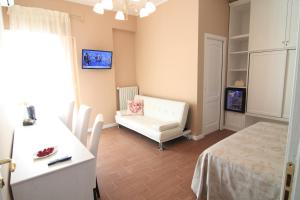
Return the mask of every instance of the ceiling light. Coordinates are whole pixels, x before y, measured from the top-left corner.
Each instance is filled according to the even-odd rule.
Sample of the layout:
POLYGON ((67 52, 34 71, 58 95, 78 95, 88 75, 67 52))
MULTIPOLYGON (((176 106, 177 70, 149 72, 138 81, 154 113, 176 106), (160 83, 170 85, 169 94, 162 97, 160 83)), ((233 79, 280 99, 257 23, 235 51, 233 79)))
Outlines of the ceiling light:
POLYGON ((113 8, 113 4, 112 0, 102 0, 102 4, 104 9, 108 10, 112 10, 113 8))
POLYGON ((116 16, 115 14, 115 19, 118 20, 123 20, 121 21, 125 20, 125 16, 123 11, 117 11, 116 16))
POLYGON ((104 9, 102 4, 98 2, 99 3, 96 3, 93 9, 93 11, 97 13, 98 14, 104 14, 104 9))
POLYGON ((9 6, 7 7, 12 6, 14 5, 14 0, 0 0, 0 6, 9 6))
POLYGON ((154 3, 152 1, 154 0, 96 0, 99 2, 94 5, 93 11, 99 14, 104 14, 104 10, 111 10, 116 11, 115 18, 117 20, 127 20, 128 18, 127 16, 130 14, 135 16, 139 15, 142 18, 147 16, 152 13, 156 11, 156 7, 154 3))
POLYGON ((145 6, 145 8, 148 12, 148 14, 150 14, 154 12, 155 12, 156 8, 156 7, 153 2, 148 1, 145 6))
POLYGON ((148 10, 147 12, 146 8, 142 8, 140 11, 139 15, 141 19, 142 18, 145 17, 149 15, 148 10))

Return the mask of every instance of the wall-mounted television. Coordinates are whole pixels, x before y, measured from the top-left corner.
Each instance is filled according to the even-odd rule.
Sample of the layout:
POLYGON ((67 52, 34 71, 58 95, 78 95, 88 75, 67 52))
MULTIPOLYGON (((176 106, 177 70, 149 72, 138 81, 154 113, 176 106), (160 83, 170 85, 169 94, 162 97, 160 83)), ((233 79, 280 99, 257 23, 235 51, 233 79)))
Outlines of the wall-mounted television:
POLYGON ((246 89, 244 88, 226 88, 225 103, 225 110, 230 111, 236 112, 245 113, 245 109, 246 93, 246 89))
POLYGON ((86 49, 82 49, 82 69, 111 69, 112 65, 112 52, 110 51, 94 50, 86 49))

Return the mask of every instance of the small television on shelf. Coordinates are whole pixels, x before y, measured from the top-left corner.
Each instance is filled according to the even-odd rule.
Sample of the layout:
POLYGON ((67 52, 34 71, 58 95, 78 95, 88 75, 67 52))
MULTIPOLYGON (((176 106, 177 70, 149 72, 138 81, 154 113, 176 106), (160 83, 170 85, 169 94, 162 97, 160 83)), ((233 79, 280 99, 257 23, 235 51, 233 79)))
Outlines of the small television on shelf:
POLYGON ((245 113, 245 107, 246 93, 246 89, 244 88, 226 88, 225 103, 225 110, 230 111, 236 112, 245 113))
POLYGON ((86 49, 82 49, 82 69, 111 69, 112 65, 112 51, 94 50, 86 49))

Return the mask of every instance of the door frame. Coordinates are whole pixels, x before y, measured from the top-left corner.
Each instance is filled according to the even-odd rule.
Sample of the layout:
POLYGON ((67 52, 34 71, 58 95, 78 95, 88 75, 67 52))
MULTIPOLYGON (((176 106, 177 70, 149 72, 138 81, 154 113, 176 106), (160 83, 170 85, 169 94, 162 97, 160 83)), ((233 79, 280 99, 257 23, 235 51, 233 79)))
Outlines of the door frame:
MULTIPOLYGON (((206 54, 206 49, 207 43, 209 39, 220 41, 223 43, 223 52, 222 64, 221 81, 221 85, 220 112, 220 117, 219 124, 220 130, 223 130, 224 126, 224 101, 225 89, 226 71, 227 53, 226 55, 227 49, 227 38, 222 36, 209 33, 204 33, 204 57, 203 76, 203 91, 202 114, 202 132, 204 132, 203 128, 204 120, 204 114, 203 116, 205 103, 204 101, 204 97, 205 77, 205 72, 206 54)), ((208 134, 210 133, 206 133, 205 135, 208 134)), ((201 136, 204 137, 204 135, 201 136)))
POLYGON ((286 170, 287 163, 289 162, 293 163, 295 168, 294 175, 292 182, 292 191, 290 194, 292 200, 298 200, 300 197, 300 191, 295 189, 300 186, 300 134, 299 136, 300 127, 299 123, 300 117, 300 84, 299 86, 300 80, 300 27, 300 23, 298 23, 298 40, 296 48, 296 62, 294 79, 293 90, 293 94, 291 107, 290 120, 288 131, 288 135, 285 155, 285 159, 281 189, 281 194, 280 199, 283 200, 285 182, 286 170))

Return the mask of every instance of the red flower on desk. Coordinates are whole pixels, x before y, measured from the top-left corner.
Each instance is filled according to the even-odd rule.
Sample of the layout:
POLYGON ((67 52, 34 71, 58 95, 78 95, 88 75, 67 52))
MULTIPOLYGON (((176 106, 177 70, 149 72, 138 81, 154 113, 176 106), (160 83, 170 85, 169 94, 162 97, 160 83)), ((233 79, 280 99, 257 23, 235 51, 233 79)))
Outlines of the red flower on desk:
POLYGON ((38 159, 47 157, 57 152, 57 147, 55 146, 50 147, 44 148, 44 149, 39 151, 34 154, 34 159, 38 159))
POLYGON ((39 151, 38 151, 37 155, 38 157, 42 157, 46 156, 50 154, 54 151, 54 147, 51 147, 47 148, 43 149, 45 150, 39 151))

